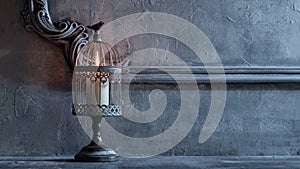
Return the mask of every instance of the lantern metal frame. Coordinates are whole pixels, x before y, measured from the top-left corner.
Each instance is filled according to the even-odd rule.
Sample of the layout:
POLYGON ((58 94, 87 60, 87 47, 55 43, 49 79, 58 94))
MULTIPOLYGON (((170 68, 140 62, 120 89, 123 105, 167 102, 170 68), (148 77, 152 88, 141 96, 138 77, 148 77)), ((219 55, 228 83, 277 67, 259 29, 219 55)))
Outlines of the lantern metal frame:
MULTIPOLYGON (((122 69, 114 65, 115 64, 114 59, 120 62, 120 57, 115 49, 109 45, 101 41, 100 34, 99 27, 95 32, 94 39, 79 51, 74 71, 73 78, 73 86, 76 90, 73 90, 73 99, 74 115, 81 116, 87 116, 91 117, 93 134, 91 143, 81 149, 79 153, 75 155, 75 161, 85 161, 89 162, 92 161, 107 162, 116 161, 119 159, 119 155, 114 150, 105 148, 103 144, 100 131, 101 121, 103 117, 118 117, 122 115, 120 102, 121 98, 121 79, 122 69), (113 95, 109 89, 109 86, 117 87, 113 95), (104 51, 104 48, 114 52, 103 53, 99 55, 100 51, 104 51), (102 85, 105 85, 106 93, 101 93, 102 85), (101 101, 103 95, 105 102, 101 101), (105 45, 100 45, 97 43, 102 43, 105 45), (100 63, 95 63, 97 59, 100 63), (97 95, 99 99, 95 99, 97 95), (107 57, 110 62, 107 62, 107 57)), ((95 25, 102 25, 105 23, 101 22, 95 25)))
POLYGON ((104 144, 103 144, 100 132, 101 121, 103 117, 118 117, 122 115, 121 110, 121 79, 122 69, 118 65, 120 64, 121 58, 115 48, 106 43, 101 40, 100 29, 105 23, 101 21, 93 26, 89 26, 87 27, 94 30, 93 40, 87 44, 79 51, 74 69, 73 80, 73 87, 77 90, 73 91, 73 105, 75 115, 80 116, 87 116, 91 117, 92 121, 93 136, 90 144, 81 149, 79 153, 75 155, 75 160, 80 161, 107 161, 105 162, 116 161, 119 159, 119 155, 114 150, 105 148, 104 144), (111 85, 114 91, 110 90, 111 85))

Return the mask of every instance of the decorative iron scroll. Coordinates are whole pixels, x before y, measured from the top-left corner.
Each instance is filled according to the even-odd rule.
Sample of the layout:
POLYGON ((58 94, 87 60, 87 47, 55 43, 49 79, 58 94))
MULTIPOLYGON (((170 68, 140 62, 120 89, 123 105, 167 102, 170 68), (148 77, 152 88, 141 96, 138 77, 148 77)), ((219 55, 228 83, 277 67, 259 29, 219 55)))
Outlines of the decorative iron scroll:
POLYGON ((36 32, 40 36, 45 39, 53 43, 58 46, 62 47, 64 51, 64 56, 67 63, 73 71, 76 60, 77 54, 84 45, 88 43, 88 39, 89 37, 85 26, 77 22, 73 21, 66 21, 55 23, 53 23, 51 17, 49 13, 48 4, 48 0, 27 0, 22 14, 25 22, 25 26, 26 30, 36 32))

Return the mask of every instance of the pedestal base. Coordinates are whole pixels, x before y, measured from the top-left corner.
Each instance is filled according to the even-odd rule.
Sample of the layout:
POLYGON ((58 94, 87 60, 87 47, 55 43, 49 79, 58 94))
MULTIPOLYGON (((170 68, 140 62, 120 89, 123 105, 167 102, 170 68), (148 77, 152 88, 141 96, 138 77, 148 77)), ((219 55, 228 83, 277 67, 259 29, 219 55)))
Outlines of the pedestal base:
POLYGON ((111 162, 118 161, 119 159, 119 155, 114 151, 110 149, 106 149, 97 145, 93 140, 90 144, 82 148, 80 152, 79 153, 75 155, 75 161, 86 162, 111 162))

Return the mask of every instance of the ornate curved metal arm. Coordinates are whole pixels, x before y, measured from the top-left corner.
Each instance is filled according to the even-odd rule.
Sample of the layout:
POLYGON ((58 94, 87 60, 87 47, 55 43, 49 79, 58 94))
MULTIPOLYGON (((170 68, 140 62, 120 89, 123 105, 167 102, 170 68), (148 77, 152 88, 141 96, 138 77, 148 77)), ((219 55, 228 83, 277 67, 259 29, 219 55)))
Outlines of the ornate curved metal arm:
POLYGON ((48 0, 27 0, 24 10, 22 13, 25 22, 25 26, 26 30, 36 32, 40 36, 45 39, 53 43, 58 46, 62 47, 64 51, 64 56, 68 65, 73 70, 76 60, 77 54, 84 45, 88 43, 88 39, 89 37, 85 26, 77 22, 73 21, 68 21, 53 23, 49 13, 48 6, 48 0))

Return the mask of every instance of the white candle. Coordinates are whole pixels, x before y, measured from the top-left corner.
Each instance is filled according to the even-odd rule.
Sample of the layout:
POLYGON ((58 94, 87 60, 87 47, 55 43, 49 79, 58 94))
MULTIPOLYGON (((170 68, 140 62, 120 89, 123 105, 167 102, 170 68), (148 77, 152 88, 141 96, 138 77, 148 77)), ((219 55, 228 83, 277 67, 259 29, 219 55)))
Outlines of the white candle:
POLYGON ((101 94, 100 105, 109 105, 109 78, 106 83, 103 84, 101 81, 101 94))

